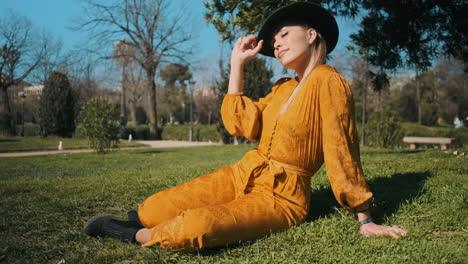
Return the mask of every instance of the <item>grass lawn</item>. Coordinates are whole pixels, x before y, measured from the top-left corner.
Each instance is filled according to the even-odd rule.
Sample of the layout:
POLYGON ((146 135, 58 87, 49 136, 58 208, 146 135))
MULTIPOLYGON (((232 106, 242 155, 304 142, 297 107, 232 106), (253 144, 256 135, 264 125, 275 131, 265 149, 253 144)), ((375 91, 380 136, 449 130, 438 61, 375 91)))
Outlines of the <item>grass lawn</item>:
POLYGON ((121 218, 125 217, 127 209, 134 209, 149 195, 237 161, 252 145, 217 146, 165 149, 138 149, 114 152, 104 155, 85 153, 9 158, 0 158, 0 263, 57 263, 63 260, 67 263, 422 263, 468 263, 468 201, 468 158, 456 156, 439 151, 412 151, 364 149, 362 155, 363 165, 369 184, 375 195, 372 207, 376 221, 390 225, 398 225, 409 230, 409 236, 397 240, 385 237, 365 238, 358 233, 358 226, 354 216, 338 206, 332 195, 325 172, 322 168, 312 179, 313 187, 310 216, 307 222, 282 233, 275 234, 255 241, 227 247, 207 250, 193 254, 178 254, 156 248, 146 248, 108 238, 102 239, 91 238, 82 233, 83 223, 96 214, 111 213, 121 218))
MULTIPOLYGON (((44 138, 36 136, 22 137, 4 137, 0 136, 0 152, 14 152, 33 151, 56 150, 58 149, 59 142, 62 141, 62 145, 64 150, 76 149, 85 149, 90 148, 87 139, 79 138, 64 138, 53 136, 46 137, 44 138)), ((133 142, 129 143, 126 141, 120 141, 120 147, 138 147, 145 145, 133 142)))

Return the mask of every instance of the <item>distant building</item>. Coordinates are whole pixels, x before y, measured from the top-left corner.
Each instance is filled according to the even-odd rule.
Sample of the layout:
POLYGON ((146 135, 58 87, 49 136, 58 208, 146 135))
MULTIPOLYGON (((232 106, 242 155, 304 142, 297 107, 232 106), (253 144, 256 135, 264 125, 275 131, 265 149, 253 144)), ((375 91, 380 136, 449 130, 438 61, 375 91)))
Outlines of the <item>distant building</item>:
POLYGON ((202 87, 197 93, 203 97, 211 97, 215 96, 215 91, 214 86, 208 85, 206 85, 202 87))
POLYGON ((392 90, 397 90, 401 91, 404 86, 411 80, 411 76, 405 75, 394 75, 396 76, 391 76, 389 82, 389 89, 392 90))
POLYGON ((26 96, 31 95, 38 95, 40 96, 44 87, 44 85, 31 85, 33 86, 28 86, 23 88, 23 92, 24 92, 26 96))

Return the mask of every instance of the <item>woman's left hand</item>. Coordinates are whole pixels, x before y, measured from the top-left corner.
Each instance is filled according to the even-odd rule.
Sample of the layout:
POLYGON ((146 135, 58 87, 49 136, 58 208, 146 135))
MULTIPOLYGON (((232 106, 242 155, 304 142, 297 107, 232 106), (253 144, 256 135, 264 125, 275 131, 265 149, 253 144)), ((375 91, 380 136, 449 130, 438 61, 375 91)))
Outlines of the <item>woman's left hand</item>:
POLYGON ((365 236, 367 237, 374 236, 383 236, 387 235, 392 237, 394 238, 398 238, 407 235, 407 231, 398 227, 399 226, 389 226, 379 225, 372 222, 367 224, 361 225, 360 229, 360 233, 365 236))

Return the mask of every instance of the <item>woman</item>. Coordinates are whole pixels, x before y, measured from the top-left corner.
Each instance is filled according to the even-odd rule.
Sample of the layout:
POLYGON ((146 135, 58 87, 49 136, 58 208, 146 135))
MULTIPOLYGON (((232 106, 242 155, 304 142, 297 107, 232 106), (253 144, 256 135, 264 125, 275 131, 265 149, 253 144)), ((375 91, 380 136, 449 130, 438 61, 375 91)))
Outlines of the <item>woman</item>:
POLYGON ((338 37, 338 29, 335 19, 322 7, 309 3, 296 3, 277 10, 265 22, 260 31, 258 39, 254 36, 239 38, 232 51, 229 89, 224 99, 221 111, 225 127, 232 135, 243 136, 251 140, 259 140, 258 148, 248 152, 239 162, 151 196, 140 205, 137 216, 129 215, 130 221, 120 221, 110 216, 95 217, 85 224, 85 233, 94 236, 110 236, 141 243, 145 246, 155 245, 175 251, 194 251, 206 247, 222 246, 244 240, 250 240, 287 229, 304 221, 309 209, 311 176, 326 162, 326 169, 335 197, 342 206, 357 215, 361 232, 365 236, 388 235, 396 238, 407 234, 403 229, 378 225, 373 222, 369 210, 369 203, 372 197, 364 178, 360 162, 358 141, 354 119, 352 95, 347 81, 331 67, 324 64, 326 56, 335 47, 338 37), (274 85, 270 94, 256 102, 242 95, 243 65, 259 53, 276 57, 283 66, 296 72, 297 78, 283 78, 274 85))

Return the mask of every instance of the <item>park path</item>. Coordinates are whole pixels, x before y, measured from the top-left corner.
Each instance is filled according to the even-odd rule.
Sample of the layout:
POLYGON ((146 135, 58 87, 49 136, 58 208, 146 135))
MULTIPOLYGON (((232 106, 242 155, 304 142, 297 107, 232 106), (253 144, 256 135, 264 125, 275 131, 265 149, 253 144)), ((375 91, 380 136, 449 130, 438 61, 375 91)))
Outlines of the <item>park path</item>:
MULTIPOLYGON (((152 148, 163 148, 186 147, 201 146, 214 145, 220 145, 220 143, 210 142, 194 142, 184 141, 162 140, 148 140, 142 141, 138 140, 133 142, 135 142, 147 145, 152 148)), ((95 150, 89 149, 84 149, 68 150, 53 150, 45 151, 23 152, 14 152, 0 153, 0 158, 5 157, 18 157, 31 156, 48 155, 70 153, 75 153, 92 152, 95 150)), ((138 147, 133 148, 120 148, 124 150, 127 149, 137 149, 138 147)))

